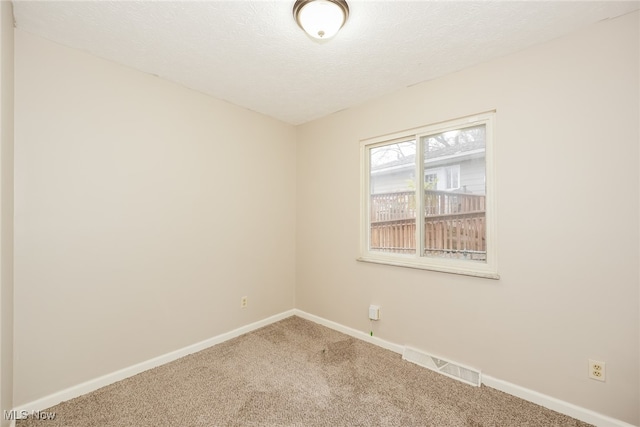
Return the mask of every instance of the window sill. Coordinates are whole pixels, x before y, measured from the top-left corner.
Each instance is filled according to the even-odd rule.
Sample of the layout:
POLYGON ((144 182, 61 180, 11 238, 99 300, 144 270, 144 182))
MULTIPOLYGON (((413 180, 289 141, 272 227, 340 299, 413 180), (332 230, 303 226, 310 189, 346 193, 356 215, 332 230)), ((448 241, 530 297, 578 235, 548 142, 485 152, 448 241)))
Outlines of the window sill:
POLYGON ((495 280, 499 280, 500 278, 499 274, 489 271, 484 271, 476 269, 469 269, 453 265, 436 265, 428 264, 418 261, 413 258, 404 259, 400 258, 395 259, 364 256, 355 259, 359 262, 366 262, 387 265, 409 268, 435 271, 445 273, 469 276, 495 280))

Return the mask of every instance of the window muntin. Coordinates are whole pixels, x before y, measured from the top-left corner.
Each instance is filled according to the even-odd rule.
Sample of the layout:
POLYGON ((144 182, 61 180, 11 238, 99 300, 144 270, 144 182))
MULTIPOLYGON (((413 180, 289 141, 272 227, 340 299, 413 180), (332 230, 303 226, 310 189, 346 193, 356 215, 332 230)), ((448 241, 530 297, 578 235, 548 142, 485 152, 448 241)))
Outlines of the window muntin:
POLYGON ((494 278, 498 278, 495 242, 495 202, 491 153, 492 146, 494 113, 487 113, 472 117, 460 119, 403 133, 362 142, 363 178, 361 249, 360 260, 494 278))

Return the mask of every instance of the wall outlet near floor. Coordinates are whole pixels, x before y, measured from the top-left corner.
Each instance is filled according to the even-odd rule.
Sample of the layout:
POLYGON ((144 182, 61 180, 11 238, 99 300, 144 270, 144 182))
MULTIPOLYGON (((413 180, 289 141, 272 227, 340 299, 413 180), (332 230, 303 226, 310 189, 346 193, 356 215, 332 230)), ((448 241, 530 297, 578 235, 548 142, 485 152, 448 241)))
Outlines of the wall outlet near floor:
POLYGON ((605 382, 605 362, 588 359, 589 365, 589 378, 605 382))
POLYGON ((242 308, 246 308, 248 304, 248 298, 247 296, 243 296, 242 298, 241 296, 241 302, 240 307, 242 308))
POLYGON ((380 307, 376 305, 370 305, 369 310, 369 319, 374 320, 379 320, 380 318, 380 307))

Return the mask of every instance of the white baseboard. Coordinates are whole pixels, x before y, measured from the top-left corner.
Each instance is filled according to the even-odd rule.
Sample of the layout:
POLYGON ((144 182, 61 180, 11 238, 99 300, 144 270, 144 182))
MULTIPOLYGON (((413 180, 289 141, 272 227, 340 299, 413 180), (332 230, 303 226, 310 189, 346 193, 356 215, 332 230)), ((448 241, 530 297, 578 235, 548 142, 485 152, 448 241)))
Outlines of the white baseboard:
POLYGON ((295 308, 293 311, 295 315, 343 333, 370 343, 397 353, 402 354, 404 350, 404 347, 381 339, 363 332, 340 324, 302 311, 295 308))
MULTIPOLYGON (((300 310, 292 309, 203 341, 157 357, 63 390, 29 403, 20 406, 14 409, 18 411, 40 411, 62 402, 85 394, 150 369, 170 362, 190 354, 197 352, 291 316, 295 315, 394 352, 403 354, 404 346, 389 342, 360 331, 300 310)), ((635 427, 630 424, 520 386, 482 374, 482 383, 485 385, 577 419, 601 427, 635 427)), ((15 427, 15 421, 11 422, 10 427, 15 427)))
POLYGON ((21 411, 25 410, 29 413, 46 409, 65 401, 75 398, 153 368, 173 361, 185 356, 205 349, 228 340, 291 316, 295 314, 295 310, 289 310, 250 324, 194 344, 134 365, 63 390, 17 407, 13 410, 21 411))
POLYGON ((491 387, 520 398, 590 424, 600 427, 636 427, 623 421, 615 419, 593 411, 561 400, 511 383, 485 375, 482 375, 482 383, 489 387, 491 387))

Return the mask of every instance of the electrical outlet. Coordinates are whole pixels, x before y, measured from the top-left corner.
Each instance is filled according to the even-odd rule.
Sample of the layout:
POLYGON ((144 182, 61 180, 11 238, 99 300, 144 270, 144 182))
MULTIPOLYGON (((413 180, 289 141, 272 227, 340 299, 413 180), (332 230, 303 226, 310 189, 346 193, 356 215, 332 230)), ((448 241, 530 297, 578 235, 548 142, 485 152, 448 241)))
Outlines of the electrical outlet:
POLYGON ((246 308, 248 304, 248 298, 247 296, 243 296, 241 299, 241 303, 240 307, 242 308, 246 308))
POLYGON ((589 359, 589 378, 600 381, 605 381, 605 362, 598 361, 589 359))
POLYGON ((369 319, 374 320, 379 320, 380 318, 380 307, 376 305, 370 305, 369 310, 369 319))

